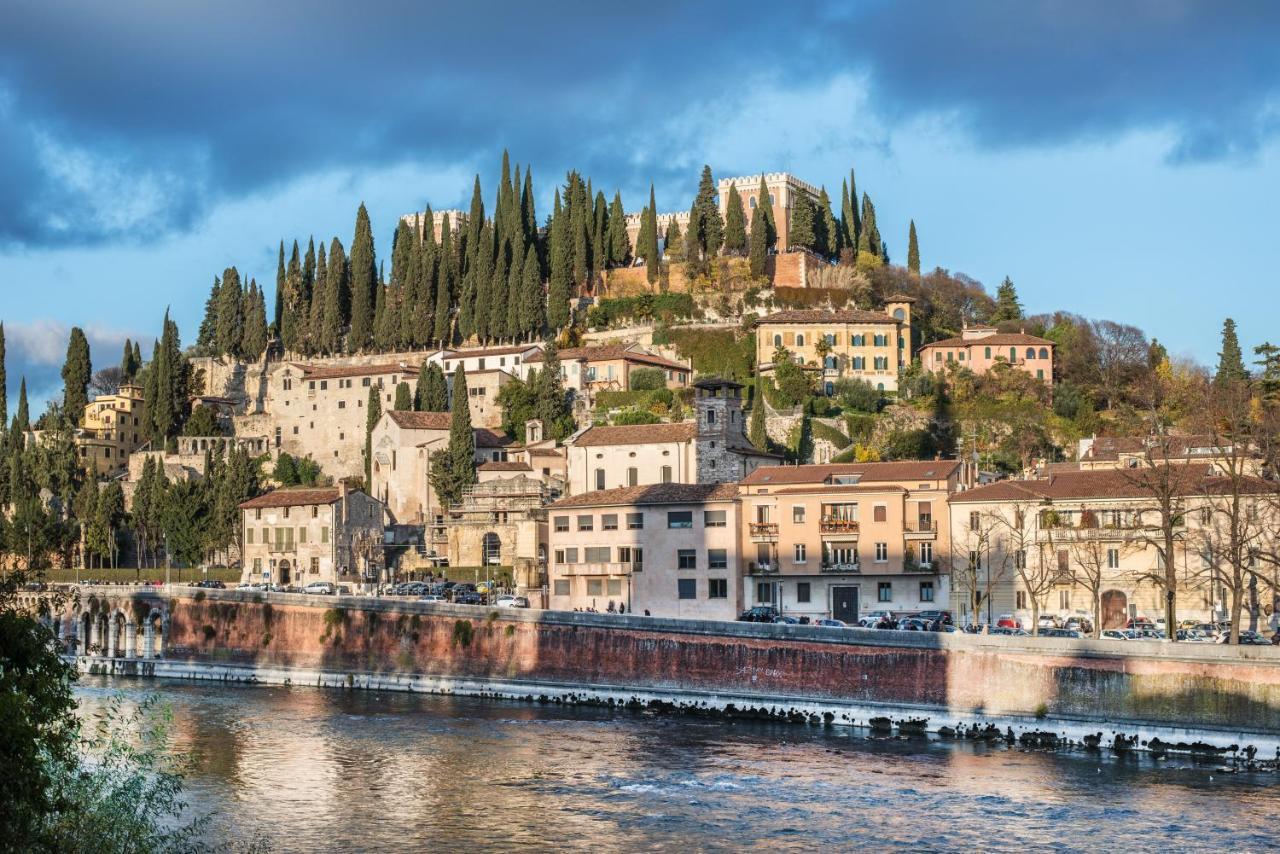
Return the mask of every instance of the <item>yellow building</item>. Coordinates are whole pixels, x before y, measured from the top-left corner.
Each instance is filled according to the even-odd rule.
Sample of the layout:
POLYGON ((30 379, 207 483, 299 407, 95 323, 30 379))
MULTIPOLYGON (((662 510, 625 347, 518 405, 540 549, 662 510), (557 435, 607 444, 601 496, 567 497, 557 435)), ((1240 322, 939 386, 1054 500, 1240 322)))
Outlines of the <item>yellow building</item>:
POLYGON ((125 468, 131 453, 146 441, 145 401, 142 387, 134 384, 121 385, 116 394, 99 396, 86 405, 77 437, 81 461, 86 471, 101 475, 125 468))
POLYGON ((786 350, 798 363, 820 373, 820 388, 827 394, 833 393, 836 380, 847 378, 862 379, 882 391, 897 391, 899 372, 910 359, 912 297, 897 295, 887 300, 884 313, 853 309, 829 310, 785 310, 761 318, 756 326, 758 370, 766 374, 772 373, 774 353, 780 348, 786 350))

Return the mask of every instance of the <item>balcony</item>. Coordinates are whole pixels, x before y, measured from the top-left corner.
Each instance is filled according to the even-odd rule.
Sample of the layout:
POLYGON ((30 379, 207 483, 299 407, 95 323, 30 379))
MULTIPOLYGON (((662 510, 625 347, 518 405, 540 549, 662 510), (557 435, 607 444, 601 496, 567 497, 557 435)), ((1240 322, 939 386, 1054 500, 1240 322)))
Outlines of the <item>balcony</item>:
POLYGON ((747 566, 747 574, 752 575, 764 575, 777 574, 780 566, 776 563, 760 562, 749 562, 747 566))
POLYGON ((859 521, 832 517, 825 517, 820 520, 819 525, 821 534, 836 534, 857 535, 859 531, 859 521))
POLYGON ((861 567, 860 563, 851 563, 829 562, 825 561, 820 564, 819 569, 821 573, 856 574, 861 573, 861 567))
POLYGON ((297 544, 292 541, 287 541, 283 543, 275 542, 266 544, 268 553, 273 554, 285 554, 297 552, 297 544))
POLYGON ((913 559, 904 559, 903 569, 904 573, 913 573, 930 574, 936 572, 936 564, 931 562, 923 562, 913 559))
POLYGON ((755 541, 776 541, 778 538, 778 524, 770 522, 751 522, 749 526, 750 534, 751 538, 755 541))
POLYGON ((597 562, 585 563, 557 564, 552 574, 562 576, 584 576, 627 575, 635 571, 642 571, 643 564, 638 566, 632 563, 612 562, 605 563, 597 562))
POLYGON ((1059 525, 1048 527, 1042 527, 1036 533, 1036 539, 1039 544, 1097 541, 1118 542, 1130 542, 1152 536, 1158 529, 1145 526, 1084 526, 1074 527, 1066 525, 1059 525))
POLYGON ((917 540, 932 540, 937 538, 937 521, 929 517, 920 517, 914 520, 908 519, 904 521, 904 532, 907 538, 917 540))

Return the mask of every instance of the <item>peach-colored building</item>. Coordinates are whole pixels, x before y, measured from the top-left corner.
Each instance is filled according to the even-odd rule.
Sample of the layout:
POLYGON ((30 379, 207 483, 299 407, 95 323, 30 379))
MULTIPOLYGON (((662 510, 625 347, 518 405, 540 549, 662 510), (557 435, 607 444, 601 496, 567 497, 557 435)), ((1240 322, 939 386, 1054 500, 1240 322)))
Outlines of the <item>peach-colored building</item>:
POLYGON ((135 384, 125 384, 120 386, 116 394, 98 396, 85 406, 76 439, 80 458, 85 470, 93 474, 105 474, 125 468, 130 454, 146 440, 145 403, 142 387, 135 384))
POLYGON ((904 366, 910 350, 912 297, 896 296, 887 301, 884 313, 857 309, 825 310, 787 310, 768 315, 759 320, 756 327, 758 370, 766 375, 772 373, 774 353, 780 348, 785 349, 798 363, 820 372, 824 393, 831 394, 838 379, 845 378, 861 379, 883 391, 897 391, 899 370, 904 366))
POLYGON ((949 548, 948 496, 962 487, 962 463, 939 460, 770 467, 756 470, 740 482, 744 568, 744 606, 772 604, 785 614, 856 622, 863 613, 879 610, 899 613, 949 607, 947 563, 949 548))
POLYGON ((590 609, 605 611, 622 607, 626 611, 654 616, 733 621, 741 611, 737 489, 735 484, 680 484, 672 483, 605 490, 566 498, 548 505, 550 558, 548 569, 551 608, 559 610, 590 609))
POLYGON ((922 347, 919 352, 922 367, 935 373, 944 370, 953 363, 979 374, 985 373, 999 363, 1009 364, 1048 383, 1053 382, 1054 343, 1047 339, 1020 333, 1000 333, 994 327, 978 326, 964 329, 961 336, 931 343, 922 347))

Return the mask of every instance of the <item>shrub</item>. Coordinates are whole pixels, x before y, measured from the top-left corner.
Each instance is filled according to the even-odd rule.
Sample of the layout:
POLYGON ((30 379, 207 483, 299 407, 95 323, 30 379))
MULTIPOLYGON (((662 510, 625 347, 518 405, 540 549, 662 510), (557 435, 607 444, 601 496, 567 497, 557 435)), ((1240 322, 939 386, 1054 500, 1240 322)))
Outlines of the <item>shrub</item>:
POLYGON ((611 417, 612 424, 617 426, 624 425, 639 425, 660 423, 661 419, 652 413, 646 410, 636 409, 628 409, 617 413, 611 417))
POLYGON ((843 378, 835 382, 835 396, 843 408, 861 412, 874 413, 879 411, 883 402, 883 394, 867 381, 855 378, 843 378))
POLYGON ((269 645, 273 637, 271 632, 268 631, 263 633, 261 640, 261 644, 264 648, 269 645))
POLYGON ((346 610, 342 608, 330 608, 325 611, 323 615, 323 621, 326 627, 330 629, 338 628, 346 622, 346 610))
MULTIPOLYGON (((742 330, 678 328, 667 330, 665 336, 666 342, 674 346, 682 358, 690 360, 695 371, 701 375, 721 376, 742 381, 753 376, 755 363, 755 337, 749 329, 742 330)), ((655 334, 655 343, 659 343, 655 334)))
POLYGON ((922 429, 914 430, 900 430, 892 432, 886 439, 884 450, 885 456, 892 460, 919 460, 932 458, 938 451, 936 439, 929 431, 922 429))
POLYGON ((629 375, 629 383, 632 391, 650 391, 665 388, 666 383, 664 370, 653 367, 642 367, 632 369, 629 375))
POLYGON ((874 434, 877 419, 873 416, 859 413, 846 413, 844 417, 848 434, 851 438, 869 441, 874 434))
POLYGON ((1048 707, 1046 703, 1042 702, 1036 707, 1034 714, 1037 719, 1042 720, 1048 716, 1048 707))
POLYGON ((206 624, 203 625, 201 630, 206 641, 212 641, 216 636, 216 630, 212 625, 206 624))
POLYGON ((199 590, 195 593, 193 598, 195 602, 202 602, 206 599, 206 595, 204 590, 199 590))
POLYGON ((775 383, 778 393, 777 400, 785 407, 792 407, 801 405, 810 395, 811 390, 809 378, 800 366, 790 359, 784 359, 775 366, 775 383))
POLYGON ((470 621, 460 619, 455 621, 452 633, 452 644, 456 646, 460 645, 465 648, 469 647, 472 641, 474 632, 473 626, 470 621))

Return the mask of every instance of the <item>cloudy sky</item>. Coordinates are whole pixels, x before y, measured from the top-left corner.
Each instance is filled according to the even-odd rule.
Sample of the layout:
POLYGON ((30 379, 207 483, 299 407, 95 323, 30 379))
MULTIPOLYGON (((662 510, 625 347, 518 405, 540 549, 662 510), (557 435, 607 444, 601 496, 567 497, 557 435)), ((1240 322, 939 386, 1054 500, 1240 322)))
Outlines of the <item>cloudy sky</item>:
POLYGON ((687 208, 703 162, 720 175, 786 170, 836 191, 851 166, 873 198, 891 253, 904 258, 908 220, 917 221, 924 264, 968 273, 992 287, 1009 274, 1030 311, 1061 309, 1135 323, 1179 353, 1213 361, 1222 317, 1235 315, 1246 348, 1273 337, 1280 262, 1280 3, 1165 0, 973 0, 969 2, 649 3, 428 4, 417 2, 125 2, 106 4, 11 0, 0 35, 0 312, 8 332, 10 392, 25 372, 37 396, 55 386, 69 326, 85 326, 98 364, 117 362, 123 337, 152 337, 168 304, 190 341, 212 278, 228 265, 273 284, 277 241, 339 235, 348 246, 357 204, 368 203, 380 251, 389 245, 397 213, 465 205, 477 170, 490 200, 501 151, 533 167, 540 217, 547 212, 554 179, 577 167, 636 210, 653 180, 662 209, 687 208))

